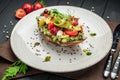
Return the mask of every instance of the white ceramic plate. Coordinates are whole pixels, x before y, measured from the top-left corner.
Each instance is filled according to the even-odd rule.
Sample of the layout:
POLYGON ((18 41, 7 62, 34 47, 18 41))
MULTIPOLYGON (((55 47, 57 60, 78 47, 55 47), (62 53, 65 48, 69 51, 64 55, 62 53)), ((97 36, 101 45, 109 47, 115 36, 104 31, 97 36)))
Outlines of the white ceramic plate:
POLYGON ((66 14, 70 14, 80 18, 79 23, 80 25, 81 23, 84 27, 84 32, 87 37, 87 39, 82 43, 75 46, 69 47, 61 47, 46 41, 43 38, 38 30, 36 18, 36 16, 39 16, 41 12, 43 12, 45 8, 35 11, 29 14, 19 21, 16 25, 12 32, 11 37, 11 46, 16 56, 25 63, 30 66, 37 69, 52 72, 68 72, 80 70, 87 68, 95 64, 104 58, 107 54, 111 47, 112 41, 112 33, 107 23, 100 17, 94 13, 84 9, 78 7, 68 6, 53 6, 51 7, 45 7, 48 9, 55 8, 59 11, 66 14), (88 56, 83 52, 83 49, 89 49, 92 53, 92 55, 88 56), (44 60, 46 56, 51 56, 51 60, 47 62, 44 62, 44 60), (89 36, 90 33, 96 33, 97 35, 93 37, 89 36), (41 44, 35 47, 34 48, 34 44, 37 42, 41 44))

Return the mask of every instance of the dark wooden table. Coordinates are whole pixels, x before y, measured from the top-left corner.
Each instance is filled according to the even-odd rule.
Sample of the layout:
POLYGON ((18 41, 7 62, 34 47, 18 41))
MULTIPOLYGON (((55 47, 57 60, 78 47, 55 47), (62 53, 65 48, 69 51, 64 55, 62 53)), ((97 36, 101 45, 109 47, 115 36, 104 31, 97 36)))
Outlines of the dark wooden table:
MULTIPOLYGON (((44 2, 45 2, 47 6, 60 5, 68 5, 81 7, 92 11, 96 13, 100 16, 102 17, 106 20, 111 20, 111 21, 120 23, 120 0, 44 0, 44 2)), ((0 43, 2 43, 8 39, 9 39, 11 33, 13 28, 14 28, 14 26, 19 20, 15 18, 15 11, 22 6, 25 2, 33 3, 37 0, 0 0, 0 43)), ((53 74, 47 73, 42 73, 44 74, 40 74, 26 77, 27 78, 16 79, 19 80, 73 80, 68 78, 67 78, 53 74)))

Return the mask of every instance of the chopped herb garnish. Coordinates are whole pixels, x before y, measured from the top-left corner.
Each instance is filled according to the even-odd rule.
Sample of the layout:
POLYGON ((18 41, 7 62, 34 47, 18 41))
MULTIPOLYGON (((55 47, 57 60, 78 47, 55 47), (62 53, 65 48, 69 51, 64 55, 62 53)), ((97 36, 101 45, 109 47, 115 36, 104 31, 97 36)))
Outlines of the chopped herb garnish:
POLYGON ((51 60, 51 56, 46 56, 43 62, 47 62, 51 60))
POLYGON ((34 45, 34 47, 39 46, 41 44, 38 42, 37 41, 34 45))
POLYGON ((88 54, 88 56, 92 54, 88 49, 83 49, 83 51, 87 56, 88 54))
POLYGON ((18 74, 16 73, 21 73, 26 74, 26 72, 28 69, 27 65, 22 62, 19 60, 15 62, 11 65, 13 66, 11 66, 7 69, 6 70, 4 76, 3 75, 2 80, 7 80, 9 78, 13 78, 18 74))
POLYGON ((90 36, 96 36, 96 33, 90 33, 90 36))
POLYGON ((53 18, 53 16, 61 19, 68 17, 67 16, 63 14, 56 9, 52 9, 48 11, 52 16, 53 18))

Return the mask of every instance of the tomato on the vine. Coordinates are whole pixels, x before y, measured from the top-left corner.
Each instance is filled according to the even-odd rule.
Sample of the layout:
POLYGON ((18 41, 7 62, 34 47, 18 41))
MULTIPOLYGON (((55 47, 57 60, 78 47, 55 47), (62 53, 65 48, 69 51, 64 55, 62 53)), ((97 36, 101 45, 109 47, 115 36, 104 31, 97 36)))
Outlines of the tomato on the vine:
POLYGON ((43 4, 40 2, 35 2, 34 6, 33 7, 34 11, 35 10, 43 8, 43 4))
POLYGON ((24 9, 27 14, 33 11, 32 4, 28 3, 24 3, 26 4, 23 4, 22 9, 24 9))
MULTIPOLYGON (((18 9, 17 10, 15 14, 16 17, 20 19, 26 15, 27 14, 33 11, 34 10, 40 9, 44 7, 45 6, 41 3, 43 2, 35 2, 34 5, 33 5, 29 3, 25 3, 21 6, 23 7, 18 9)), ((45 15, 43 16, 48 17, 50 15, 45 15)))

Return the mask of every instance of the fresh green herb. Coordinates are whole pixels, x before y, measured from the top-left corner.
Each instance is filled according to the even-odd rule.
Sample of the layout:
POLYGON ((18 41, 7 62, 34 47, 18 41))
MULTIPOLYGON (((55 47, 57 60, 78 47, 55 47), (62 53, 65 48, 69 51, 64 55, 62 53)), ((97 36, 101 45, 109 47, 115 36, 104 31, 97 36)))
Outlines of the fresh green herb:
POLYGON ((96 33, 90 33, 90 36, 96 36, 96 33))
POLYGON ((43 62, 47 62, 51 60, 51 56, 46 56, 43 62))
POLYGON ((56 9, 51 9, 49 13, 52 15, 55 15, 53 16, 58 17, 62 19, 65 18, 65 15, 60 12, 56 9))
POLYGON ((57 10, 57 9, 53 8, 55 9, 51 9, 53 13, 55 13, 60 14, 58 13, 63 14, 61 13, 57 10))
POLYGON ((87 56, 88 54, 88 56, 92 54, 88 49, 83 49, 83 51, 87 56))
POLYGON ((39 46, 41 44, 39 42, 35 42, 34 47, 39 46))
POLYGON ((26 72, 28 69, 27 65, 22 62, 19 60, 15 62, 12 64, 13 65, 9 67, 5 72, 4 77, 3 75, 2 80, 7 80, 9 78, 13 78, 18 74, 16 73, 21 73, 26 74, 26 72))

